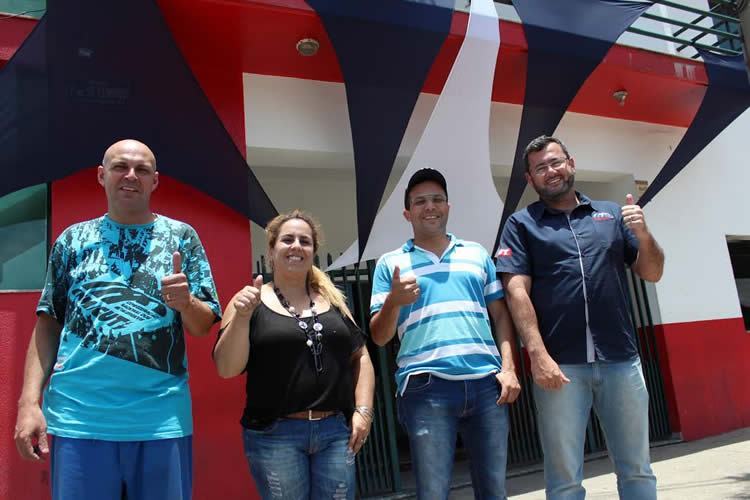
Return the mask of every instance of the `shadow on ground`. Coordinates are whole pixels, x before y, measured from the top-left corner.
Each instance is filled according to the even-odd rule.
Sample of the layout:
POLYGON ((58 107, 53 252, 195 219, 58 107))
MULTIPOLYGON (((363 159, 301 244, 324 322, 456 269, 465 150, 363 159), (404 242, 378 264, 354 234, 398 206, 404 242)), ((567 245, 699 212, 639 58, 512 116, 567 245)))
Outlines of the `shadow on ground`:
MULTIPOLYGON (((651 459, 653 464, 698 453, 709 450, 750 440, 750 427, 721 435, 691 442, 672 442, 662 445, 658 445, 651 448, 651 459)), ((722 484, 741 482, 747 483, 740 496, 729 497, 735 499, 750 499, 750 472, 739 475, 734 475, 708 481, 681 482, 679 486, 660 486, 660 491, 675 489, 716 486, 722 484)), ((508 484, 508 496, 519 495, 544 488, 542 475, 538 469, 516 477, 509 477, 508 484)), ((606 454, 601 454, 585 463, 584 468, 584 475, 585 479, 593 478, 613 472, 613 466, 606 454)), ((508 476, 513 476, 511 471, 508 476)))
MULTIPOLYGON (((700 497, 705 498, 719 498, 731 500, 750 500, 750 472, 728 474, 724 471, 720 471, 709 479, 691 479, 689 472, 685 472, 686 477, 681 477, 682 471, 676 471, 668 478, 661 476, 658 471, 660 462, 696 455, 690 461, 697 464, 708 459, 712 467, 720 469, 722 464, 713 459, 710 455, 712 451, 722 447, 750 441, 750 427, 718 436, 690 442, 671 441, 666 443, 660 443, 651 448, 651 458, 656 470, 660 494, 669 495, 669 498, 690 498, 698 491, 709 492, 727 490, 732 494, 719 497, 700 497), (703 452, 708 452, 702 457, 696 456, 703 452), (675 473, 679 479, 675 482, 675 473)), ((536 492, 542 497, 544 487, 542 466, 539 464, 532 467, 508 471, 507 492, 510 497, 536 492)), ((451 499, 458 500, 473 498, 468 461, 460 461, 455 464, 453 473, 451 499)), ((588 457, 584 467, 584 479, 591 479, 613 473, 613 465, 604 452, 594 456, 588 457)), ((408 472, 402 475, 403 493, 379 498, 399 499, 414 498, 414 477, 408 472)), ((595 494, 591 498, 616 498, 615 483, 613 478, 612 491, 603 497, 595 494)), ((746 454, 734 457, 728 454, 721 460, 747 460, 746 454)), ((744 468, 750 471, 750 459, 748 465, 744 468)))

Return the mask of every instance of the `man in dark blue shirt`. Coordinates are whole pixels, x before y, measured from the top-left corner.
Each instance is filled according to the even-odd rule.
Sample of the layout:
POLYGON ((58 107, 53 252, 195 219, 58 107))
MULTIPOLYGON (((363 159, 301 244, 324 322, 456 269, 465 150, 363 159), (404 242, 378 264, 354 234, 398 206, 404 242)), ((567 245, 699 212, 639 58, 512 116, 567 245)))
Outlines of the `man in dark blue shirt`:
POLYGON ((513 214, 504 227, 497 256, 497 270, 502 273, 507 300, 515 323, 530 356, 541 441, 544 453, 547 499, 584 499, 585 491, 581 484, 585 431, 592 404, 600 420, 615 467, 620 498, 646 500, 656 498, 656 480, 650 467, 648 432, 648 398, 637 349, 634 326, 630 320, 628 287, 624 267, 625 263, 644 280, 657 281, 662 276, 664 257, 663 252, 647 228, 643 212, 628 193, 624 207, 608 201, 594 201, 574 190, 575 162, 562 142, 554 137, 541 136, 530 143, 524 153, 527 181, 539 194, 540 200, 513 214))

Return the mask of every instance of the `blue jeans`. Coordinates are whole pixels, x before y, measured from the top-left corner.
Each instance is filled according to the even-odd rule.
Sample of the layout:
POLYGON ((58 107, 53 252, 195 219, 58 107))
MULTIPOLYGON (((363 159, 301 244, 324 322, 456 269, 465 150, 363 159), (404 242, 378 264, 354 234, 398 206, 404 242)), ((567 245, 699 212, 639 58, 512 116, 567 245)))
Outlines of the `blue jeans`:
POLYGON ((397 398, 399 419, 409 438, 412 460, 416 478, 418 499, 439 500, 448 498, 457 436, 459 431, 469 456, 471 476, 476 499, 506 499, 505 482, 509 425, 507 405, 498 406, 499 389, 494 374, 481 379, 452 381, 427 374, 411 376, 404 393, 397 398))
POLYGON ((263 499, 301 500, 306 499, 354 499, 356 487, 355 472, 355 456, 347 445, 351 432, 344 415, 339 414, 320 420, 314 421, 280 418, 264 430, 243 429, 245 453, 258 491, 263 499))
POLYGON ((559 390, 545 390, 534 384, 534 392, 540 436, 544 455, 544 466, 547 500, 575 500, 585 498, 585 490, 582 486, 584 446, 585 434, 592 404, 601 424, 617 477, 617 485, 620 499, 656 500, 656 479, 651 470, 649 452, 648 395, 639 358, 630 361, 613 363, 597 362, 586 364, 560 365, 561 370, 572 381, 559 390))
POLYGON ((50 453, 51 487, 53 500, 119 500, 124 490, 128 500, 190 500, 192 496, 192 436, 169 439, 118 442, 53 436, 50 453))

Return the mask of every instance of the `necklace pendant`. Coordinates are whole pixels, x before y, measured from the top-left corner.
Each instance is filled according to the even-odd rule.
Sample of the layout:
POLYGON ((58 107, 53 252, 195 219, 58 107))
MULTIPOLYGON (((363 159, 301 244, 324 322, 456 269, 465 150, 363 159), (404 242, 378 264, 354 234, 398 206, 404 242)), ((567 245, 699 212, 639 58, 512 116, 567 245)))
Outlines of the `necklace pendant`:
POLYGON ((288 311, 292 314, 294 315, 296 311, 294 307, 294 306, 289 305, 291 306, 288 307, 288 311))
POLYGON ((307 322, 300 320, 298 321, 298 325, 301 329, 306 331, 308 329, 308 325, 307 322))
POLYGON ((317 331, 315 332, 320 332, 323 330, 323 326, 320 322, 316 321, 313 325, 313 330, 317 331))

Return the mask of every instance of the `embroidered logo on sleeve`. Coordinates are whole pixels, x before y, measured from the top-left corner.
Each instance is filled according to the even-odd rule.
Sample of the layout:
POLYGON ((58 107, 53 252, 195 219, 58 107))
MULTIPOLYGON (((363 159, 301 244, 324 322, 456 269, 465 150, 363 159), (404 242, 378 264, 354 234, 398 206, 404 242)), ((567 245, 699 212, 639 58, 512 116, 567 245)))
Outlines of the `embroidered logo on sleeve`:
POLYGON ((605 221, 614 220, 615 218, 612 214, 605 212, 594 212, 592 215, 593 220, 599 222, 605 221))
POLYGON ((512 257, 512 249, 510 248, 499 248, 495 256, 496 258, 511 257, 512 257))

